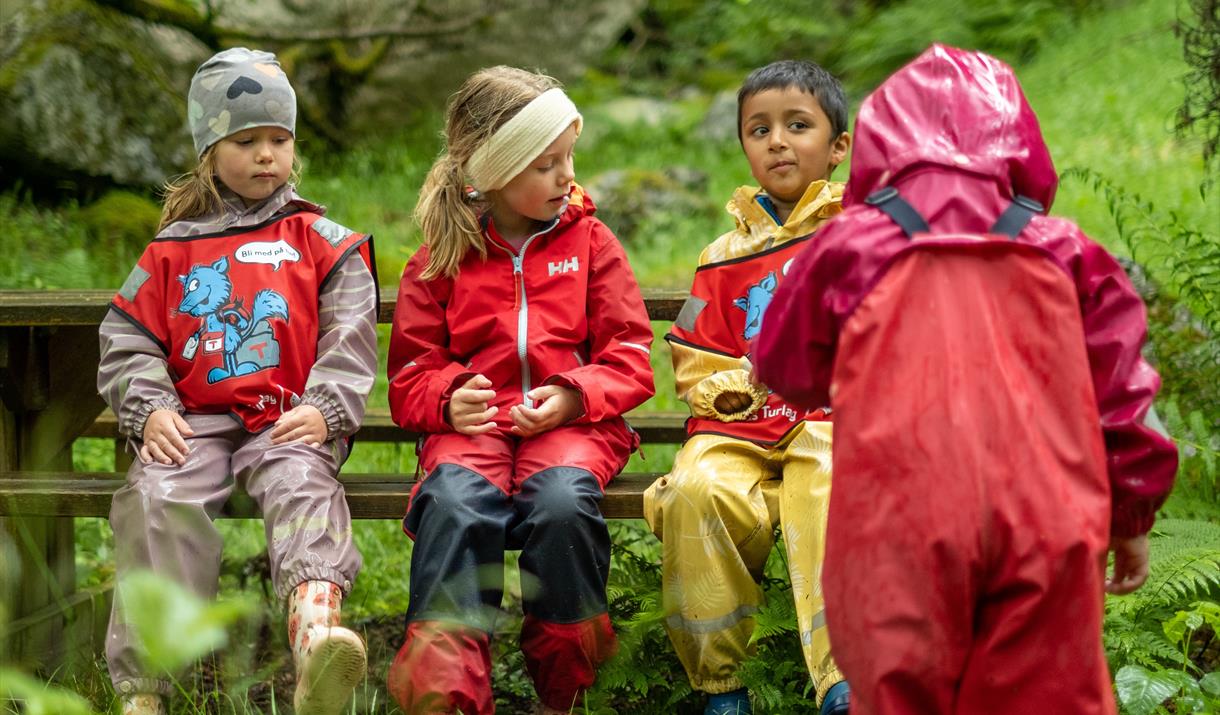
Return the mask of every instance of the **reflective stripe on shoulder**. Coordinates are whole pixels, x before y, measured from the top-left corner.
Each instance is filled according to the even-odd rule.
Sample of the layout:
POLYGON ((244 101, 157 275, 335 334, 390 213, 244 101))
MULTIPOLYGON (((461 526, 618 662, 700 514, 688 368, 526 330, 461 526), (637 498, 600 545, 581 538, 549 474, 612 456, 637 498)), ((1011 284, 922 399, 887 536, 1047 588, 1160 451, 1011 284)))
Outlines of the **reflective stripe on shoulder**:
POLYGON ((693 296, 689 296, 684 303, 675 321, 675 326, 689 332, 694 332, 695 324, 698 317, 708 304, 706 300, 693 296))

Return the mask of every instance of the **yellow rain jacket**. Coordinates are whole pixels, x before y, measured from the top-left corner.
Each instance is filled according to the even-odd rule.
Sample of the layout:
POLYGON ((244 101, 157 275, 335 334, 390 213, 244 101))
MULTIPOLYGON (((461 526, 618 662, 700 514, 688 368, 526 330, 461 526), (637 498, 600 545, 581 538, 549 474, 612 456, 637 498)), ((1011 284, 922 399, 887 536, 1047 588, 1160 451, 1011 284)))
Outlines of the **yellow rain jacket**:
POLYGON ((760 188, 740 187, 726 207, 738 224, 703 250, 690 296, 666 339, 671 346, 678 394, 689 405, 688 440, 676 457, 672 472, 654 483, 645 493, 645 517, 663 544, 663 598, 668 632, 694 688, 711 693, 727 692, 742 686, 736 674, 738 665, 752 653, 753 614, 764 601, 759 583, 778 525, 783 531, 804 654, 820 701, 831 685, 842 679, 830 655, 822 607, 820 579, 831 469, 831 427, 823 411, 800 411, 750 382, 749 343, 757 332, 770 299, 793 257, 813 239, 816 227, 841 210, 842 182, 813 181, 782 226, 760 200, 760 188), (746 408, 726 413, 717 408, 716 397, 733 392, 750 401, 746 408))

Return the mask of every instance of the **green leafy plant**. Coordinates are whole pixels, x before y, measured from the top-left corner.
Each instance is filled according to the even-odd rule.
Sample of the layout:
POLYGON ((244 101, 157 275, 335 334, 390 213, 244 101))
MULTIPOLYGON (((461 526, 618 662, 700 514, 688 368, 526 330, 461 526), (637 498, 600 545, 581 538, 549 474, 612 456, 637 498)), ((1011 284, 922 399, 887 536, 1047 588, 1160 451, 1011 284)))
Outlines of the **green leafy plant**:
POLYGON ((1213 602, 1194 602, 1189 610, 1181 610, 1161 627, 1169 640, 1178 644, 1184 657, 1182 669, 1151 669, 1138 665, 1125 665, 1116 675, 1115 682, 1119 699, 1126 711, 1132 715, 1150 715, 1157 712, 1167 712, 1162 704, 1172 700, 1175 713, 1192 713, 1215 712, 1220 706, 1220 673, 1212 672, 1196 677, 1197 668, 1189 659, 1195 634, 1206 626, 1213 635, 1220 629, 1220 604, 1213 602))
POLYGON ((1128 596, 1107 598, 1104 639, 1120 703, 1129 715, 1152 715, 1168 701, 1173 701, 1177 713, 1211 713, 1216 697, 1208 692, 1216 680, 1208 675, 1218 664, 1211 662, 1208 647, 1220 624, 1220 607, 1215 602, 1220 593, 1220 525, 1212 522, 1161 519, 1152 532, 1150 576, 1143 588, 1128 596))
POLYGON ((254 611, 254 604, 246 598, 214 602, 206 601, 166 578, 145 571, 130 573, 120 582, 118 597, 123 602, 126 618, 138 636, 144 665, 151 671, 173 675, 190 663, 227 643, 226 627, 254 611))
MULTIPOLYGON (((1211 336, 1220 335, 1220 238, 1214 226, 1203 229, 1188 224, 1173 212, 1163 212, 1138 194, 1120 186, 1109 178, 1089 168, 1076 167, 1063 171, 1062 178, 1068 181, 1080 181, 1091 187, 1105 202, 1115 225, 1119 241, 1132 257, 1154 276, 1169 283, 1177 299, 1188 307, 1192 315, 1200 320, 1211 336)), ((1212 344, 1213 357, 1220 357, 1220 345, 1212 344)))
POLYGON ((0 704, 11 704, 21 706, 19 712, 29 715, 90 715, 93 711, 86 700, 68 691, 45 683, 21 672, 10 668, 0 668, 0 704))

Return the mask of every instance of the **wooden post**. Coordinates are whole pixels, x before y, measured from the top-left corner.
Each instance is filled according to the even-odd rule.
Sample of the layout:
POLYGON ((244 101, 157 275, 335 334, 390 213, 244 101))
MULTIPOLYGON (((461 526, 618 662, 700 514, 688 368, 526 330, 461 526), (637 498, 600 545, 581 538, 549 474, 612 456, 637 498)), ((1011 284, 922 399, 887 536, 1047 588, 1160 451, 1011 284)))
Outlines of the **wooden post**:
MULTIPOLYGON (((17 472, 72 469, 72 443, 100 413, 103 405, 95 390, 99 350, 96 326, 56 326, 52 327, 3 327, 0 331, 0 469, 17 472)), ((72 518, 9 517, 0 520, 0 545, 4 565, 0 572, 0 592, 4 599, 4 621, 20 628, 0 627, 0 660, 48 673, 56 669, 74 644, 69 642, 76 611, 70 605, 75 590, 74 527, 72 518)))

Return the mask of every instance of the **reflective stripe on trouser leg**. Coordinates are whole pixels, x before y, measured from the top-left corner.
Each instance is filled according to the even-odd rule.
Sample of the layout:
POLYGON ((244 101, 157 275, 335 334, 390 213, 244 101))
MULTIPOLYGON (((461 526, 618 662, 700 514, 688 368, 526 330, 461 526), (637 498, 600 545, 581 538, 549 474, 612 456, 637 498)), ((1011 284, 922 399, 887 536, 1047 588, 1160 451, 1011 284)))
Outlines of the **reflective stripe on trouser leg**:
POLYGON ((786 551, 802 651, 815 687, 815 698, 818 705, 829 687, 844 678, 832 658, 828 631, 826 627, 821 577, 825 551, 825 537, 831 485, 831 464, 832 425, 828 422, 807 422, 785 447, 783 475, 780 491, 780 515, 784 546, 786 551))
POLYGON ((338 585, 345 596, 350 590, 363 562, 353 540, 350 511, 341 484, 335 479, 348 447, 341 440, 334 440, 317 449, 302 442, 271 444, 269 429, 248 439, 233 455, 232 467, 238 482, 260 506, 264 519, 272 581, 278 599, 283 601, 296 586, 307 581, 325 581, 338 585))
POLYGON ((774 524, 762 484, 777 477, 775 467, 767 462, 768 449, 740 440, 713 435, 694 435, 677 454, 672 472, 654 483, 645 493, 645 518, 663 542, 662 583, 667 632, 694 688, 711 693, 727 692, 742 687, 736 672, 740 663, 754 651, 749 642, 754 626, 753 616, 764 599, 758 582, 774 541, 774 524))

